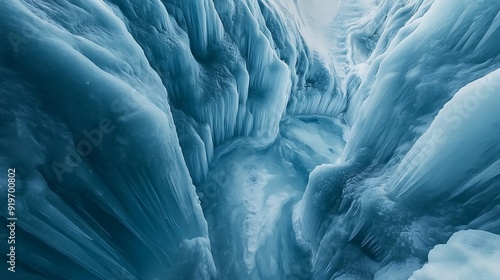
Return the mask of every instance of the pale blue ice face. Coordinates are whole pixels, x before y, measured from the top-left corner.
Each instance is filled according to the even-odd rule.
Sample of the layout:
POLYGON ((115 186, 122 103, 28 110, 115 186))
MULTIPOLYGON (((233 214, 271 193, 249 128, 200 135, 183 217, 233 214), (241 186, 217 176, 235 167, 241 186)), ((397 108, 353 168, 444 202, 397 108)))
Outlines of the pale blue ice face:
POLYGON ((0 230, 0 279, 142 279, 235 280, 316 279, 441 279, 445 277, 499 279, 500 179, 500 2, 495 0, 297 0, 45 0, 0 1, 0 204, 0 215, 11 219, 0 230))

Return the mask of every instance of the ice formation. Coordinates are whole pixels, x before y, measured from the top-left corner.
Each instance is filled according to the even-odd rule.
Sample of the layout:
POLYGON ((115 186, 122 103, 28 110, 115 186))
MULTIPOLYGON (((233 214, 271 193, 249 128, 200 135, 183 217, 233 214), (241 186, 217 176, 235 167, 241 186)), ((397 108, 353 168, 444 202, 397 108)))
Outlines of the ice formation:
MULTIPOLYGON (((500 277, 500 184, 500 4, 499 0, 163 0, 0 0, 0 116, 2 131, 0 138, 0 214, 7 218, 7 168, 16 168, 16 275, 1 267, 0 279, 231 279, 444 279, 494 279, 500 277)), ((6 265, 8 227, 0 227, 0 261, 6 265)))
POLYGON ((498 235, 483 231, 475 230, 468 230, 454 233, 447 243, 443 245, 438 245, 429 252, 429 261, 422 269, 415 271, 410 280, 429 279, 438 279, 442 278, 446 272, 446 279, 500 279, 500 272, 498 269, 496 260, 500 257, 500 240, 498 235))

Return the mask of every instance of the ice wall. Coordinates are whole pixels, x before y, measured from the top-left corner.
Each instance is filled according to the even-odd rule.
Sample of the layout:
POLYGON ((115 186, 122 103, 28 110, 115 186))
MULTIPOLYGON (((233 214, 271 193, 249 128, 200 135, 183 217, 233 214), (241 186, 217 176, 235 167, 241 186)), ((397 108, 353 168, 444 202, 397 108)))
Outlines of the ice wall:
MULTIPOLYGON (((397 147, 412 141, 428 126, 439 110, 460 88, 497 68, 499 64, 498 48, 494 47, 498 44, 498 7, 496 1, 493 5, 488 1, 461 1, 455 2, 435 1, 430 9, 418 20, 410 21, 400 29, 388 50, 376 57, 367 71, 367 78, 363 81, 354 95, 353 99, 360 98, 355 96, 368 96, 364 102, 350 105, 354 120, 351 136, 344 153, 344 160, 349 159, 361 149, 370 149, 379 163, 386 162, 395 152, 397 147), (392 108, 383 111, 379 108, 392 108), (491 5, 486 10, 485 5, 491 5), (483 16, 477 18, 478 13, 483 16)), ((418 16, 421 12, 417 9, 414 14, 418 16)), ((426 9, 427 5, 422 5, 419 9, 426 9)), ((407 16, 401 12, 399 16, 407 16)))
POLYGON ((179 132, 184 139, 190 139, 191 147, 182 147, 187 159, 188 166, 195 181, 200 182, 204 177, 211 160, 212 147, 216 147, 235 137, 251 137, 255 143, 268 144, 277 136, 279 120, 287 112, 294 115, 307 113, 312 114, 338 115, 344 108, 343 95, 337 90, 333 70, 318 52, 311 48, 301 35, 300 17, 294 4, 278 1, 153 1, 149 2, 131 1, 110 1, 109 7, 123 20, 132 35, 144 51, 150 65, 160 76, 168 92, 171 104, 179 113, 174 115, 174 121, 184 127, 179 132), (200 131, 199 125, 205 127, 200 131))
POLYGON ((436 243, 443 243, 456 231, 463 228, 484 229, 499 234, 495 217, 498 213, 498 131, 500 123, 494 110, 499 106, 498 99, 499 35, 499 4, 486 1, 407 1, 392 5, 382 1, 371 17, 373 21, 361 28, 353 28, 348 36, 351 41, 363 31, 370 41, 352 48, 345 85, 349 99, 346 120, 353 123, 342 157, 336 164, 317 167, 310 175, 304 197, 295 210, 298 216, 295 227, 299 237, 313 253, 312 274, 314 279, 352 278, 361 279, 407 278, 427 260, 427 253, 436 243), (362 46, 366 51, 364 56, 353 56, 362 46))
POLYGON ((1 44, 2 98, 3 119, 9 132, 2 144, 2 166, 22 165, 19 183, 20 214, 27 218, 20 225, 20 232, 33 242, 19 248, 31 254, 21 266, 51 277, 74 278, 132 278, 139 275, 151 277, 181 277, 180 267, 196 265, 192 277, 207 280, 215 275, 207 228, 192 182, 201 183, 205 178, 217 147, 239 137, 251 138, 254 146, 269 145, 278 135, 278 127, 282 117, 287 111, 293 114, 312 113, 335 115, 343 109, 342 97, 336 89, 333 69, 306 43, 300 33, 300 22, 294 5, 277 1, 55 1, 44 2, 28 0, 2 4, 1 37, 7 39, 1 44), (29 146, 26 152, 16 151, 29 146))
MULTIPOLYGON (((0 106, 0 120, 4 129, 0 138, 0 168, 18 168, 18 238, 26 242, 18 246, 20 278, 33 279, 403 279, 410 277, 428 277, 436 264, 433 254, 449 256, 435 245, 449 242, 449 248, 468 236, 459 230, 476 229, 500 234, 498 189, 500 182, 498 95, 500 91, 500 3, 486 0, 315 1, 251 0, 129 0, 13 1, 0 0, 0 106)), ((0 187, 0 197, 5 197, 7 189, 0 187)), ((1 252, 7 244, 0 238, 1 252)))
MULTIPOLYGON (((180 261, 191 267, 196 279, 210 279, 215 274, 206 225, 187 167, 184 162, 168 101, 168 96, 159 76, 151 67, 141 48, 128 32, 124 23, 101 1, 52 1, 2 2, 1 37, 8 40, 1 46, 2 88, 2 120, 7 133, 2 139, 1 168, 15 167, 18 172, 17 190, 18 240, 18 270, 31 274, 25 280, 42 274, 51 279, 120 279, 170 277, 180 261)), ((6 200, 1 200, 2 215, 6 215, 6 200)), ((7 197, 5 188, 1 188, 1 197, 7 197)), ((2 237, 2 251, 7 245, 2 237)))
POLYGON ((452 99, 445 104, 427 130, 416 142, 402 160, 388 184, 389 194, 397 199, 417 201, 422 204, 426 204, 440 200, 448 200, 459 197, 468 198, 467 204, 480 202, 485 205, 496 196, 495 184, 490 185, 499 174, 498 165, 500 158, 500 147, 498 146, 500 118, 496 111, 500 104, 500 70, 496 70, 464 87, 455 94, 452 99))

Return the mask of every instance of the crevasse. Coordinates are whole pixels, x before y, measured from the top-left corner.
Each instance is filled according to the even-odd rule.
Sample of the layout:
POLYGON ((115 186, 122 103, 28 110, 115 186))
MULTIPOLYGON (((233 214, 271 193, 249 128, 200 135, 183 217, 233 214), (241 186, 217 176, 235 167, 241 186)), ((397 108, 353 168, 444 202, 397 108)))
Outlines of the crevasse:
MULTIPOLYGON (((302 0, 74 0, 68 1, 0 0, 0 121, 0 170, 16 167, 17 279, 441 279, 440 271, 450 271, 450 277, 493 279, 500 275, 494 263, 499 263, 500 143, 500 2, 491 0, 354 0, 350 1, 302 0)), ((0 259, 6 264, 8 228, 0 228, 0 259)), ((0 183, 0 214, 7 218, 7 187, 0 183)), ((13 277, 2 267, 0 278, 13 277)), ((0 171, 0 182, 7 182, 7 173, 0 171)))

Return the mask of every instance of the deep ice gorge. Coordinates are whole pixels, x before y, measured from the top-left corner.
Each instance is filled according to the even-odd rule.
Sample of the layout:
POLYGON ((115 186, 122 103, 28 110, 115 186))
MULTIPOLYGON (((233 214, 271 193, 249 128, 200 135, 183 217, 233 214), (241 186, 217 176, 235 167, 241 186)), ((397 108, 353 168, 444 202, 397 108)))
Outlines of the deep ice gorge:
POLYGON ((0 138, 0 214, 7 218, 7 168, 17 169, 16 210, 16 275, 6 270, 8 228, 0 226, 0 279, 405 279, 498 279, 500 273, 500 193, 500 1, 494 0, 159 0, 0 0, 0 116, 2 131, 0 138))

